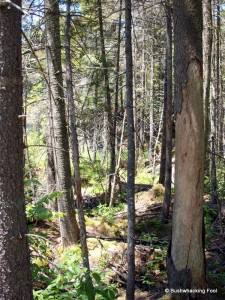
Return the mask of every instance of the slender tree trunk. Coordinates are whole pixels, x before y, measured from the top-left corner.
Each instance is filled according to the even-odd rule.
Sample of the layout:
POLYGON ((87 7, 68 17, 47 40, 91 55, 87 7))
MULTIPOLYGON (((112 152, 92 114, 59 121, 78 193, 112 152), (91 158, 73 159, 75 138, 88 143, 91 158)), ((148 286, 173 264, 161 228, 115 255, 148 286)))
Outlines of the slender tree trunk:
POLYGON ((149 160, 150 166, 153 166, 153 150, 154 126, 154 64, 153 47, 151 44, 151 52, 150 73, 150 85, 149 90, 150 88, 149 111, 149 160))
POLYGON ((167 94, 166 117, 166 162, 165 191, 165 195, 162 207, 162 214, 164 222, 168 221, 170 205, 171 201, 171 185, 172 163, 172 115, 173 111, 172 98, 172 12, 171 1, 167 0, 166 3, 167 27, 167 44, 166 55, 167 59, 166 64, 166 71, 167 81, 166 79, 167 86, 166 90, 167 94))
POLYGON ((210 170, 211 188, 211 201, 213 204, 217 204, 218 200, 217 187, 216 167, 215 152, 215 143, 213 135, 211 138, 211 166, 210 170))
MULTIPOLYGON (((33 299, 32 292, 32 282, 30 268, 30 259, 27 236, 27 228, 25 210, 23 172, 24 162, 23 149, 22 106, 22 77, 21 32, 21 12, 13 7, 8 8, 8 2, 1 1, 0 10, 0 155, 0 256, 0 298, 12 300, 15 299, 25 299, 29 300, 33 299)), ((14 3, 21 8, 21 1, 15 0, 14 3)))
POLYGON ((114 197, 115 190, 117 181, 117 177, 119 172, 121 158, 122 148, 123 139, 124 135, 125 121, 126 117, 126 113, 124 113, 124 117, 123 120, 121 136, 120 141, 120 146, 118 156, 117 163, 115 171, 115 176, 114 176, 111 190, 110 201, 110 206, 112 206, 114 197))
MULTIPOLYGON (((119 18, 118 37, 117 51, 116 70, 116 75, 115 94, 115 107, 114 114, 113 129, 114 133, 113 134, 115 141, 115 151, 116 149, 116 140, 117 124, 117 120, 119 104, 119 81, 120 61, 120 57, 121 37, 121 27, 122 7, 122 0, 120 0, 120 4, 119 11, 120 9, 119 18)), ((112 173, 111 187, 110 190, 110 200, 109 202, 111 207, 113 205, 114 201, 114 194, 116 183, 118 172, 118 168, 117 170, 118 164, 115 168, 114 173, 112 173)), ((115 160, 116 158, 116 152, 115 154, 115 160)))
MULTIPOLYGON (((142 47, 141 62, 141 105, 140 109, 139 126, 139 139, 138 137, 139 142, 138 149, 138 153, 136 153, 137 165, 140 168, 142 168, 144 163, 144 154, 145 146, 144 148, 145 140, 145 124, 146 94, 146 88, 145 90, 146 84, 146 78, 145 73, 146 75, 145 56, 145 47, 146 49, 145 42, 145 31, 143 31, 142 35, 142 39, 141 43, 142 47)), ((144 21, 144 9, 142 5, 141 14, 144 21)), ((144 24, 142 24, 142 25, 144 29, 144 24)))
MULTIPOLYGON (((212 9, 211 0, 204 0, 203 3, 203 17, 204 15, 203 22, 203 97, 205 112, 205 143, 206 149, 208 144, 210 131, 210 95, 211 73, 211 68, 212 60, 211 56, 212 52, 212 9)), ((209 167, 209 159, 206 158, 206 169, 208 165, 209 167)))
POLYGON ((220 4, 221 6, 220 0, 217 0, 216 7, 217 16, 216 19, 216 61, 217 59, 216 66, 216 83, 218 110, 218 122, 217 126, 218 130, 218 152, 222 157, 223 155, 223 139, 224 133, 223 135, 224 119, 224 105, 222 97, 222 86, 221 81, 222 83, 221 77, 222 79, 221 68, 221 36, 220 38, 221 32, 221 21, 220 4))
POLYGON ((161 131, 162 131, 163 115, 163 109, 162 109, 159 123, 158 132, 156 137, 155 142, 153 153, 153 160, 152 164, 153 174, 155 174, 156 164, 157 149, 160 137, 161 131))
POLYGON ((102 7, 101 0, 97 0, 98 8, 99 25, 100 29, 101 52, 101 57, 103 69, 106 98, 105 110, 107 114, 108 124, 109 135, 110 153, 110 164, 109 181, 109 185, 108 192, 110 196, 111 191, 111 187, 114 173, 115 173, 116 162, 115 157, 115 138, 114 125, 112 111, 112 104, 110 92, 109 80, 108 67, 106 58, 105 43, 103 26, 102 7))
POLYGON ((77 242, 79 237, 79 231, 75 216, 74 203, 72 195, 71 177, 71 173, 69 155, 69 147, 64 98, 61 61, 61 45, 60 36, 59 13, 59 2, 52 0, 45 0, 46 18, 46 44, 47 66, 49 81, 49 98, 52 108, 52 115, 54 150, 54 162, 56 170, 56 186, 58 190, 63 192, 63 196, 58 198, 58 210, 65 215, 60 218, 60 229, 63 246, 68 246, 77 242))
MULTIPOLYGON (((169 284, 170 288, 206 288, 205 273, 202 223, 203 225, 203 186, 204 164, 204 125, 203 102, 202 69, 202 0, 174 0, 174 30, 175 86, 176 146, 175 196, 174 206, 171 247, 168 252, 168 256, 169 284)), ((191 299, 191 294, 176 294, 174 299, 191 299)), ((207 295, 198 294, 198 299, 207 299, 207 295)))
MULTIPOLYGON (((73 95, 72 74, 71 62, 70 37, 71 16, 70 14, 71 0, 67 0, 67 11, 65 27, 66 29, 65 39, 66 57, 66 72, 67 94, 67 99, 69 110, 69 125, 71 142, 72 154, 73 165, 74 169, 75 187, 77 199, 78 212, 78 216, 80 228, 80 237, 83 265, 87 270, 88 273, 87 282, 88 280, 92 290, 93 290, 93 285, 92 280, 90 274, 90 268, 88 250, 86 236, 86 229, 84 213, 83 206, 83 202, 81 186, 82 186, 81 181, 80 169, 79 156, 79 151, 77 131, 76 124, 74 99, 73 95)), ((90 296, 88 293, 88 300, 95 300, 95 295, 90 292, 90 296)))
MULTIPOLYGON (((56 175, 54 159, 54 150, 53 135, 54 137, 53 131, 52 112, 51 97, 49 97, 48 106, 48 117, 47 134, 46 132, 47 140, 47 193, 50 194, 56 190, 56 175)), ((49 204, 49 208, 54 211, 58 211, 57 198, 55 201, 51 201, 49 204)))
POLYGON ((135 148, 134 125, 133 98, 133 72, 132 49, 131 22, 132 18, 131 9, 131 0, 125 0, 125 41, 126 63, 126 95, 127 99, 126 103, 127 109, 127 127, 128 149, 127 177, 127 193, 128 215, 128 241, 127 246, 128 268, 127 285, 126 296, 126 300, 134 300, 135 284, 135 203, 134 199, 135 175, 135 148))
POLYGON ((164 95, 163 114, 163 123, 161 139, 161 153, 160 166, 159 183, 163 185, 165 185, 166 167, 166 123, 167 105, 167 56, 166 58, 165 74, 164 91, 164 95))

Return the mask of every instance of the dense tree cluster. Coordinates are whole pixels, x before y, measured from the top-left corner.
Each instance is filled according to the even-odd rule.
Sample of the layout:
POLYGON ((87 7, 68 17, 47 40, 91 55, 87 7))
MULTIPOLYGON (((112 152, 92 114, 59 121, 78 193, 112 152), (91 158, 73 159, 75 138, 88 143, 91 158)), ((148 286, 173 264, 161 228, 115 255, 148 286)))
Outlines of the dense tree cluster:
MULTIPOLYGON (((83 266, 87 269, 85 281, 91 290, 95 289, 91 272, 86 234, 84 200, 87 195, 100 194, 107 206, 113 207, 125 199, 128 207, 127 254, 128 266, 126 300, 134 300, 135 284, 135 180, 142 171, 152 178, 148 184, 161 183, 165 188, 162 204, 161 221, 163 226, 172 225, 172 234, 167 258, 168 284, 170 288, 203 289, 207 287, 205 268, 203 202, 204 188, 211 199, 211 203, 217 206, 220 223, 220 234, 224 234, 221 207, 221 191, 222 181, 218 174, 218 168, 224 174, 221 165, 224 160, 224 39, 224 4, 219 0, 166 0, 162 1, 150 0, 110 0, 25 1, 21 4, 19 0, 7 1, 1 0, 0 5, 0 232, 0 299, 32 299, 32 291, 25 211, 25 205, 35 205, 40 198, 50 212, 57 214, 62 246, 67 247, 80 242, 83 266), (30 184, 24 198, 23 179, 30 184), (125 185, 126 197, 122 192, 125 185)), ((95 299, 95 292, 86 297, 91 300, 95 299)), ((183 293, 175 295, 176 299, 182 299, 183 293)), ((200 294, 196 299, 202 299, 200 294)))

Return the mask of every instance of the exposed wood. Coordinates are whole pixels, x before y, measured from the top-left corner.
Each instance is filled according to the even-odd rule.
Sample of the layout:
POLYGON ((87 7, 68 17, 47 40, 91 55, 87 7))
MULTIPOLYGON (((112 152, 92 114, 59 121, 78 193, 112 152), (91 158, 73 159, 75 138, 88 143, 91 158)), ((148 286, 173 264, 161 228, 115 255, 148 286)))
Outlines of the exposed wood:
MULTIPOLYGON (((178 0, 174 0, 174 35, 175 75, 175 83, 176 141, 175 147, 176 151, 175 176, 175 198, 173 208, 173 217, 171 246, 168 252, 169 284, 170 288, 205 288, 206 284, 204 259, 203 238, 203 185, 205 148, 204 145, 204 128, 203 95, 202 60, 202 0, 186 0, 182 2, 178 0)), ((183 294, 177 294, 174 299, 185 299, 183 294)), ((191 295, 186 295, 186 299, 190 299, 191 295)), ((204 298, 199 294, 198 299, 204 298)))

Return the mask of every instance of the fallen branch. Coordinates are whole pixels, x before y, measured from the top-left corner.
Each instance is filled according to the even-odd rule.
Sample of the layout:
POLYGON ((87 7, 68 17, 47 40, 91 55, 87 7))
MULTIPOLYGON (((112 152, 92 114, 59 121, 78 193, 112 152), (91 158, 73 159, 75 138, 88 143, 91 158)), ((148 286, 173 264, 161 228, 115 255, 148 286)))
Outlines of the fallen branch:
MULTIPOLYGON (((102 240, 111 241, 115 241, 127 243, 127 239, 126 237, 124 238, 114 237, 116 238, 111 237, 99 236, 91 235, 87 235, 87 238, 94 238, 98 240, 98 241, 102 240)), ((149 246, 157 245, 158 244, 167 242, 167 240, 158 240, 158 239, 155 241, 149 242, 139 239, 135 239, 135 243, 136 245, 149 246)))

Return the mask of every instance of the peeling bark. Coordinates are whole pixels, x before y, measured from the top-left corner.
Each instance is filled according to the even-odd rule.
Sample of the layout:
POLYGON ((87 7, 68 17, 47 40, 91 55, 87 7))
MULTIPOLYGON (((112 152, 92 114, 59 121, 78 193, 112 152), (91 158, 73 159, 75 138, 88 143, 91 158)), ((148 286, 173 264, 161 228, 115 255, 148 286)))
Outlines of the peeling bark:
POLYGON ((190 277, 187 281, 190 288, 195 288, 205 287, 205 279, 204 256, 202 240, 202 227, 203 209, 202 205, 203 187, 204 157, 204 123, 202 93, 202 78, 201 65, 197 60, 193 60, 188 66, 187 75, 187 82, 183 90, 183 102, 181 110, 176 119, 176 150, 175 191, 174 214, 172 233, 172 238, 171 257, 175 269, 179 272, 189 270, 186 276, 190 273, 190 277))
MULTIPOLYGON (((203 87, 202 60, 202 0, 174 0, 174 28, 175 42, 174 46, 175 56, 175 92, 176 114, 176 129, 175 146, 176 154, 175 177, 175 198, 173 210, 173 216, 171 250, 168 255, 169 269, 169 284, 171 288, 177 287, 182 288, 205 288, 206 284, 205 273, 203 241, 203 187, 204 165, 205 150, 204 139, 203 87)), ((201 299, 201 295, 197 294, 182 295, 177 294, 174 299, 201 299)), ((207 299, 207 295, 203 296, 207 299)))

